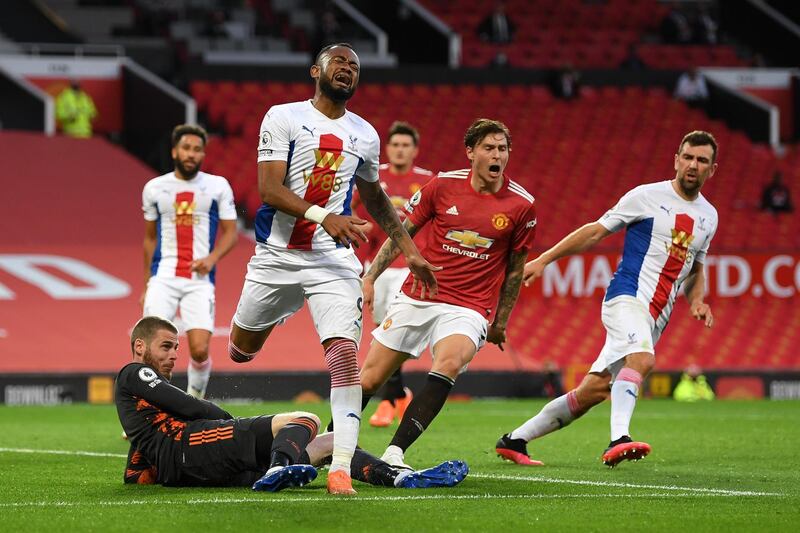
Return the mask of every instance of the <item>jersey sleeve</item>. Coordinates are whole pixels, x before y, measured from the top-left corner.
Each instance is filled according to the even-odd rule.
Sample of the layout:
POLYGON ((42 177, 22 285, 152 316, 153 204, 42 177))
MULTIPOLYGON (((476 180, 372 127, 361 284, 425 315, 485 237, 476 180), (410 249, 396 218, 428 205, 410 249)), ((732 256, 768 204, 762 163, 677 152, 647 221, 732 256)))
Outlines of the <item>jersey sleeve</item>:
POLYGON ((156 221, 158 218, 158 211, 155 196, 153 193, 153 189, 149 183, 143 188, 142 197, 142 208, 144 215, 144 219, 147 221, 156 221))
POLYGON ((377 182, 379 179, 379 167, 380 145, 380 140, 376 132, 370 127, 371 132, 369 145, 364 154, 364 161, 361 163, 356 171, 356 175, 363 180, 370 182, 377 182))
POLYGON ((272 107, 263 118, 260 130, 257 162, 275 161, 288 161, 292 136, 292 126, 288 116, 283 109, 272 107))
POLYGON ((618 201, 616 205, 607 211, 597 222, 613 233, 618 231, 643 218, 643 193, 639 188, 631 190, 627 193, 618 201))
POLYGON ((712 240, 717 230, 718 226, 718 220, 717 220, 713 229, 707 238, 703 245, 697 253, 694 260, 696 263, 705 264, 707 254, 712 240))
POLYGON ((157 469, 138 449, 131 445, 128 454, 127 462, 125 470, 124 479, 124 484, 155 484, 157 480, 157 469))
POLYGON ((511 245, 511 252, 514 253, 531 249, 534 241, 536 232, 537 218, 535 206, 532 201, 522 213, 514 230, 511 245))
POLYGON ((141 364, 130 364, 120 374, 120 381, 127 393, 142 399, 168 413, 177 417, 189 420, 206 419, 233 419, 232 415, 209 401, 197 399, 174 386, 164 379, 149 366, 141 364))
POLYGON ((415 193, 406 203, 403 209, 411 223, 418 227, 423 225, 433 218, 435 212, 436 198, 438 187, 438 178, 433 178, 415 193))
POLYGON ((229 183, 226 179, 222 178, 222 184, 218 199, 219 211, 219 218, 222 220, 236 220, 237 216, 233 193, 232 189, 229 183))

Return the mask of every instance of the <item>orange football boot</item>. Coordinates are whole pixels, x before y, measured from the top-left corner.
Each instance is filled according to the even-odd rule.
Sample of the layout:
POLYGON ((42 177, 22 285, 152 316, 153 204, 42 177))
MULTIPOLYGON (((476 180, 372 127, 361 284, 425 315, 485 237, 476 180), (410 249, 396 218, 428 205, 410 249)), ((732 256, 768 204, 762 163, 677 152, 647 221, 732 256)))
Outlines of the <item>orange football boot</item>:
POLYGON ((352 486, 352 481, 350 475, 342 469, 334 472, 329 472, 327 480, 327 493, 334 495, 356 495, 357 493, 352 486))

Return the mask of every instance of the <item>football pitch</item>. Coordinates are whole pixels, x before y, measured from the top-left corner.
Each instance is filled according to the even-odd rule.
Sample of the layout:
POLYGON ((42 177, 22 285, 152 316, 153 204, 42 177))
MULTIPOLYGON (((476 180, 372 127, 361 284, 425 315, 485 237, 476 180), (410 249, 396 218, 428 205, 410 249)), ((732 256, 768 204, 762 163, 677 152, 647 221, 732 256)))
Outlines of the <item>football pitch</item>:
MULTIPOLYGON (((300 530, 393 531, 635 531, 797 531, 800 525, 800 402, 721 402, 683 404, 667 400, 639 401, 632 424, 633 437, 650 442, 654 453, 640 462, 626 462, 611 470, 598 460, 608 441, 608 404, 601 405, 575 424, 530 445, 531 456, 545 462, 545 467, 522 467, 500 461, 493 452, 495 440, 539 410, 544 400, 478 400, 447 404, 437 420, 407 454, 407 461, 420 469, 451 458, 467 460, 471 473, 461 485, 451 489, 419 490, 379 488, 353 482, 359 494, 349 499, 333 498, 325 492, 325 471, 309 486, 275 494, 256 493, 246 488, 165 488, 157 486, 127 486, 121 483, 128 444, 122 440, 114 406, 0 407, 0 531, 296 531, 300 530)), ((328 404, 273 404, 225 405, 237 417, 299 409, 312 410, 328 421, 328 404)), ((396 427, 378 429, 367 426, 366 415, 359 444, 380 456, 396 427)))

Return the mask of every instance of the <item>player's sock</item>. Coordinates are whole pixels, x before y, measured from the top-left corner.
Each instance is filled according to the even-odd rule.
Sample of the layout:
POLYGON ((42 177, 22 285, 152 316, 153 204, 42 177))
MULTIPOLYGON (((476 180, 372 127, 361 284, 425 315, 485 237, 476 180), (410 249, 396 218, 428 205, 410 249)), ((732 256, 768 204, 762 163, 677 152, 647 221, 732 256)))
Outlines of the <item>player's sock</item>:
POLYGON ((382 399, 390 401, 394 405, 396 399, 402 398, 406 396, 403 386, 402 368, 398 368, 388 379, 384 385, 383 390, 382 399))
POLYGON ((394 486, 394 481, 398 474, 397 470, 378 458, 360 448, 356 448, 351 465, 351 477, 356 480, 378 486, 394 486))
POLYGON ((229 356, 234 362, 239 363, 245 363, 251 361, 257 354, 257 352, 251 353, 246 352, 238 348, 233 342, 229 340, 228 346, 228 350, 229 356))
POLYGON ((281 428, 275 437, 271 448, 270 461, 270 468, 277 466, 286 466, 292 464, 296 464, 307 446, 317 435, 318 427, 316 420, 303 416, 293 419, 281 428))
MULTIPOLYGON (((362 392, 362 400, 361 411, 362 413, 373 396, 374 395, 364 393, 362 392)), ((330 420, 326 427, 326 432, 332 432, 334 429, 334 424, 333 420, 330 420)))
POLYGON ((442 408, 455 381, 445 375, 435 372, 430 372, 424 386, 420 392, 410 403, 390 444, 398 447, 404 451, 422 434, 442 408))
POLYGON ((611 441, 614 441, 624 436, 628 436, 630 422, 635 406, 642 380, 641 374, 635 370, 625 366, 618 374, 611 388, 611 415, 610 419, 611 431, 611 441))
POLYGON ((509 434, 510 439, 523 439, 527 442, 545 435, 569 425, 572 421, 583 415, 586 411, 579 406, 575 389, 551 401, 542 408, 540 412, 509 434))
POLYGON ((202 399, 205 395, 210 376, 212 364, 211 356, 201 363, 191 358, 188 367, 188 381, 187 392, 194 397, 202 399))
POLYGON ((325 351, 325 358, 331 375, 331 407, 333 423, 336 429, 334 433, 334 443, 330 473, 342 470, 350 474, 350 465, 357 443, 360 424, 362 393, 359 377, 359 371, 357 361, 357 347, 354 341, 347 339, 338 339, 330 344, 325 351))

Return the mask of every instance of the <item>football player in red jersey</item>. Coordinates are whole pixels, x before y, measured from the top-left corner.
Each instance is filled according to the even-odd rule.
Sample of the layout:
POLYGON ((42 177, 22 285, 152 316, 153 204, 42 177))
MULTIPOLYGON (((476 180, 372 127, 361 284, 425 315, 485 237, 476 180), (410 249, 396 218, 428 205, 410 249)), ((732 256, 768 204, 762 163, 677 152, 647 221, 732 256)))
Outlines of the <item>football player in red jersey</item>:
MULTIPOLYGON (((409 405, 391 442, 382 459, 393 466, 405 466, 404 451, 421 435, 441 409, 456 379, 486 341, 501 345, 506 339, 506 325, 519 293, 525 261, 535 236, 536 216, 533 197, 505 174, 511 143, 510 133, 502 122, 479 118, 466 131, 464 142, 471 168, 440 173, 415 194, 405 206, 407 216, 403 226, 414 236, 426 223, 430 228, 420 241, 421 252, 434 263, 444 267, 437 275, 439 293, 432 295, 409 276, 390 307, 382 324, 373 331, 374 339, 361 374, 364 399, 368 399, 406 359, 419 357, 428 345, 432 348, 433 362, 426 383, 409 405)), ((400 252, 391 241, 385 241, 363 279, 365 304, 373 307, 375 281, 400 252)))
MULTIPOLYGON (((388 162, 380 165, 379 172, 382 187, 396 208, 401 219, 405 217, 402 208, 412 195, 433 177, 434 173, 429 170, 416 166, 414 162, 419 152, 419 132, 408 122, 396 121, 389 128, 384 149, 388 162)), ((390 425, 394 419, 401 420, 405 411, 413 396, 411 390, 404 386, 401 368, 398 368, 389 378, 381 390, 381 400, 375 412, 369 419, 370 426, 385 427, 390 425)), ((399 294, 403 283, 409 272, 402 258, 398 258, 389 266, 375 282, 372 316, 376 326, 383 322, 388 308, 395 296, 399 294)), ((356 253, 363 260, 366 271, 372 262, 386 235, 378 225, 374 224, 356 194, 353 201, 354 209, 361 218, 370 221, 369 244, 360 247, 356 253)))

